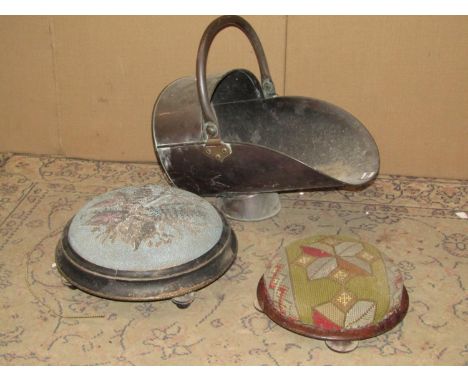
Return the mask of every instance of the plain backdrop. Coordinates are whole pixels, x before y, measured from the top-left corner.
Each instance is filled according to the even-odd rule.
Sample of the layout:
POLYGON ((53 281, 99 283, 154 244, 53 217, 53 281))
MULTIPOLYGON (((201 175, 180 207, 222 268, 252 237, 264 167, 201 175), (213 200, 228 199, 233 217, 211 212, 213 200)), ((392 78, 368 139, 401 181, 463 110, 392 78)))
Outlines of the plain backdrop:
MULTIPOLYGON (((201 35, 213 16, 1 16, 0 24, 0 151, 61 155, 83 158, 125 161, 156 161, 151 134, 151 115, 154 102, 162 89, 175 79, 194 74, 196 53, 201 35)), ((381 153, 381 173, 468 179, 468 16, 246 16, 259 35, 264 47, 278 94, 309 96, 326 100, 345 108, 364 123, 376 140, 381 153)), ((227 29, 217 37, 210 52, 208 71, 214 73, 242 67, 259 74, 254 54, 244 35, 236 29, 227 29)))

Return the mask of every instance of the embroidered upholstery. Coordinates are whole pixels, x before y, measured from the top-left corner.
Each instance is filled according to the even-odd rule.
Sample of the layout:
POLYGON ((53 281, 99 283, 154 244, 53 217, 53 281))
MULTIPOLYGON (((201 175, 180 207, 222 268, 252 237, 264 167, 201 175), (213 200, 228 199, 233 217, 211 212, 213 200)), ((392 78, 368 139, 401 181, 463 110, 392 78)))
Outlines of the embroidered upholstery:
POLYGON ((71 247, 83 258, 97 265, 112 269, 135 271, 164 269, 186 263, 199 257, 209 251, 220 239, 223 225, 220 215, 212 205, 197 195, 176 188, 151 185, 140 187, 131 187, 119 189, 101 195, 91 200, 76 214, 71 223, 68 236, 71 247))
POLYGON ((290 320, 321 329, 342 331, 348 329, 358 329, 379 323, 397 309, 400 305, 403 288, 403 278, 392 262, 373 246, 350 237, 340 236, 313 236, 293 243, 281 250, 271 262, 264 276, 265 284, 274 309, 290 320))

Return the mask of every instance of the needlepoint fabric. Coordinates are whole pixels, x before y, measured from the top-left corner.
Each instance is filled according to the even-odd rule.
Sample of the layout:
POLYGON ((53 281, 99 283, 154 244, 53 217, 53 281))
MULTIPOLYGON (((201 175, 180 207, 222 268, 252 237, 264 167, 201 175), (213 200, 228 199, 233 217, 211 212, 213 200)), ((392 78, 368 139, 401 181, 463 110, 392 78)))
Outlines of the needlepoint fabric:
POLYGON ((209 202, 194 194, 172 187, 147 185, 140 187, 129 187, 115 190, 98 196, 86 204, 74 217, 70 225, 68 237, 71 246, 77 254, 94 264, 111 269, 131 271, 144 271, 165 269, 183 264, 198 258, 210 250, 220 239, 223 228, 223 222, 218 212, 209 202))
POLYGON ((403 289, 403 278, 394 263, 374 246, 351 237, 319 235, 296 241, 279 251, 273 259, 264 275, 265 285, 273 307, 285 318, 316 328, 334 331, 341 331, 363 328, 377 324, 386 318, 400 306, 403 289))

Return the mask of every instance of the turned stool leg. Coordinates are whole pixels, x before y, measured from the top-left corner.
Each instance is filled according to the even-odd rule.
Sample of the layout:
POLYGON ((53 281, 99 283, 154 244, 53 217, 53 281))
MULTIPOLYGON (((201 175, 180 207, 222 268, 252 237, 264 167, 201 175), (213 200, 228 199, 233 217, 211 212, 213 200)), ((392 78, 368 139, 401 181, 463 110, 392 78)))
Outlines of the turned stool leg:
POLYGON ((180 296, 174 297, 171 301, 180 309, 185 309, 189 307, 194 300, 195 298, 195 292, 193 292, 180 296))
POLYGON ((343 340, 327 340, 325 342, 328 348, 336 352, 342 353, 346 353, 350 352, 354 350, 358 347, 359 341, 343 340))
POLYGON ((74 285, 70 283, 67 279, 62 276, 60 276, 62 284, 67 287, 73 290, 77 289, 74 285))

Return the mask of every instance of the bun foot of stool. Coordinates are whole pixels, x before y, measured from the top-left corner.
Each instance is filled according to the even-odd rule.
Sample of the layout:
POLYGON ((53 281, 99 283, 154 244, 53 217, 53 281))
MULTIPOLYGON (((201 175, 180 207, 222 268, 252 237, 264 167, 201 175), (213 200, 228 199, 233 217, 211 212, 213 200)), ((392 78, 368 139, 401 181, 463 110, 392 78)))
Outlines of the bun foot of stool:
POLYGON ((61 281, 63 285, 73 290, 77 289, 74 285, 70 283, 67 279, 62 276, 61 277, 61 281))
POLYGON ((327 340, 325 342, 328 348, 336 352, 342 353, 346 353, 350 352, 354 350, 358 347, 359 341, 341 340, 327 340))
POLYGON ((195 298, 195 292, 192 292, 187 294, 173 298, 171 301, 180 309, 185 309, 189 307, 194 300, 195 298))

